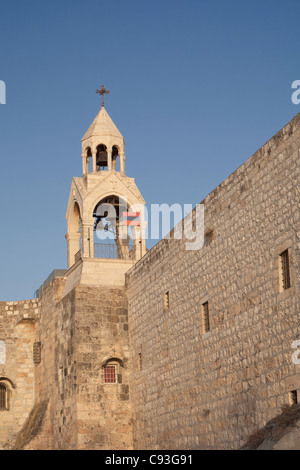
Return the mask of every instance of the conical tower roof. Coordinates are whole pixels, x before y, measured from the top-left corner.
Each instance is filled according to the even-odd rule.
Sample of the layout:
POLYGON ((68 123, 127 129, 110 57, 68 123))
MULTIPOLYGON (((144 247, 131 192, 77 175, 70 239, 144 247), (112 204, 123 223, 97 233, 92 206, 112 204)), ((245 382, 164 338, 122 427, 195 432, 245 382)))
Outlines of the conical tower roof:
POLYGON ((95 137, 99 136, 104 137, 108 136, 112 137, 116 137, 123 140, 123 136, 122 135, 112 120, 103 106, 102 106, 96 117, 91 125, 83 137, 82 141, 95 137))

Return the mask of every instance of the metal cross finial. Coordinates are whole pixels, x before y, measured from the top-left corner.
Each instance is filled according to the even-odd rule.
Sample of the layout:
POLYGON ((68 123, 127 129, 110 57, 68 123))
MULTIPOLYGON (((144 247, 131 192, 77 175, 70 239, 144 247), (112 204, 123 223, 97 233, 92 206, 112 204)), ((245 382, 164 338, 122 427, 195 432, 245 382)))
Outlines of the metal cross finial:
POLYGON ((109 94, 110 92, 110 91, 105 89, 104 85, 103 84, 100 90, 98 89, 97 88, 96 93, 101 95, 101 108, 104 107, 104 96, 105 94, 109 94))

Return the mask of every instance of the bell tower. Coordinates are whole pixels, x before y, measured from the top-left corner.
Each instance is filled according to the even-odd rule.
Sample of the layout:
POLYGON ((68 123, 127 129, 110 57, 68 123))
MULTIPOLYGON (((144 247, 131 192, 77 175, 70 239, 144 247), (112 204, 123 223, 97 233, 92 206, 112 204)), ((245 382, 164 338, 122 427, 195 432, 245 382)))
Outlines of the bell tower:
POLYGON ((68 270, 66 274, 67 279, 65 290, 65 295, 77 284, 96 286, 110 285, 116 287, 124 286, 126 271, 139 259, 146 253, 145 233, 144 200, 133 179, 125 175, 125 143, 122 135, 108 114, 104 106, 104 95, 110 93, 103 86, 97 91, 102 101, 99 112, 82 139, 82 177, 73 177, 66 216, 67 226, 68 270))

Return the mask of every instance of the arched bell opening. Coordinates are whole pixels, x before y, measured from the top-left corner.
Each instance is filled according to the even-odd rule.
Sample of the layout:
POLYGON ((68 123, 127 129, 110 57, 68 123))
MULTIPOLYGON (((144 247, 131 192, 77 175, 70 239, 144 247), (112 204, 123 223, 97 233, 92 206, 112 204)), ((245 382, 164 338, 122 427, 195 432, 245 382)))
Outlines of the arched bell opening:
POLYGON ((73 265, 80 258, 81 254, 81 218, 79 204, 75 201, 72 209, 70 213, 68 222, 69 222, 67 238, 68 246, 68 265, 69 267, 73 265))
POLYGON ((100 201, 95 207, 93 214, 94 219, 95 217, 94 232, 94 258, 100 258, 130 259, 132 255, 132 239, 130 231, 125 219, 128 208, 126 201, 115 195, 110 195, 100 201))
POLYGON ((96 151, 96 164, 97 170, 101 170, 101 171, 109 169, 108 168, 108 154, 106 145, 102 144, 101 144, 97 146, 96 151))
POLYGON ((118 158, 119 156, 119 150, 117 146, 115 144, 112 148, 112 170, 116 171, 120 171, 120 158, 118 158))
POLYGON ((92 152, 90 147, 89 146, 86 150, 86 166, 87 170, 86 173, 91 173, 92 171, 92 152))

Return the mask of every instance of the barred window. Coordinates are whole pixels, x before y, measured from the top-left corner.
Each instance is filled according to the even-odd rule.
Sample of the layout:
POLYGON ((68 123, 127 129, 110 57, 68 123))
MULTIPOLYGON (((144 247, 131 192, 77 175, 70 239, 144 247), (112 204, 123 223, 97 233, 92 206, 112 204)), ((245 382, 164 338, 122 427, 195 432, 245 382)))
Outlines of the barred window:
POLYGON ((280 290, 283 291, 289 289, 291 286, 290 276, 289 257, 289 253, 288 249, 286 250, 280 254, 280 290))
POLYGON ((208 302, 206 302, 202 304, 202 309, 203 323, 203 327, 204 333, 207 333, 209 330, 210 332, 210 326, 209 311, 209 307, 208 302))
POLYGON ((117 366, 115 365, 105 365, 104 368, 104 383, 108 383, 106 384, 113 383, 113 384, 117 383, 117 366))
POLYGON ((9 390, 7 386, 3 383, 0 383, 0 411, 9 410, 9 390))

